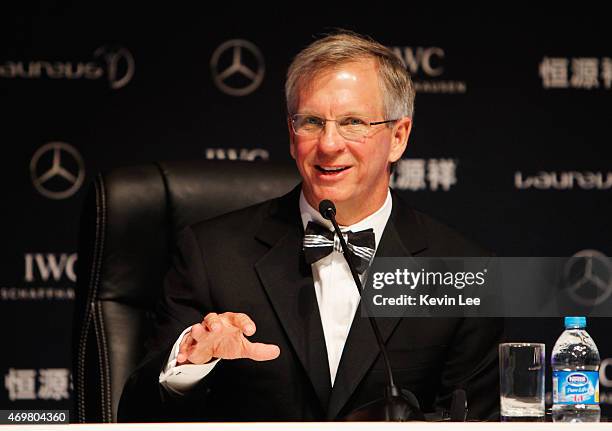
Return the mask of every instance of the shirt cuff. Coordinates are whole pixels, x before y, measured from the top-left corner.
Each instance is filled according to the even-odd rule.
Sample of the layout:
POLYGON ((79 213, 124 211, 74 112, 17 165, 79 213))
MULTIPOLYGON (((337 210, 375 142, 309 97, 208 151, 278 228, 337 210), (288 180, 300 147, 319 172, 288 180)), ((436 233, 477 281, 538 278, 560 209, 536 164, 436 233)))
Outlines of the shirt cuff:
POLYGON ((170 392, 176 395, 183 395, 193 387, 203 378, 211 372, 220 359, 218 359, 206 364, 194 364, 176 365, 179 347, 184 335, 190 331, 191 327, 188 327, 180 334, 171 351, 166 365, 159 375, 159 383, 170 392))

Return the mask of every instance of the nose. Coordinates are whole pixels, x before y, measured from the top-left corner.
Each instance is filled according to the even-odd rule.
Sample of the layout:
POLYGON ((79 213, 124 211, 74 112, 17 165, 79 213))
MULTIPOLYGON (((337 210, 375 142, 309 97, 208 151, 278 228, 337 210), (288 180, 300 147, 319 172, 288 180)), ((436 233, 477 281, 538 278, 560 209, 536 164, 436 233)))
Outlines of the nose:
POLYGON ((321 132, 319 138, 318 147, 320 152, 327 153, 335 153, 342 152, 345 148, 345 141, 343 137, 338 133, 337 125, 335 121, 327 121, 324 128, 321 132))

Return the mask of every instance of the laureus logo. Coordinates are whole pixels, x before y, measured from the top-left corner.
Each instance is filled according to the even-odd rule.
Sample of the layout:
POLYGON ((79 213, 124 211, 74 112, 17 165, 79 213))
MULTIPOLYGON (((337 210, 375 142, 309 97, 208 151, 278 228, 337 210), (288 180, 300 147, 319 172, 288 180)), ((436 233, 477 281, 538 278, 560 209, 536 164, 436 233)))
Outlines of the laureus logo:
POLYGON ((129 50, 123 47, 114 47, 106 45, 94 50, 92 59, 84 61, 46 60, 17 61, 9 60, 0 63, 0 78, 11 79, 39 79, 62 80, 97 80, 106 78, 110 89, 117 90, 124 87, 133 79, 135 71, 135 59, 129 50))
POLYGON ((516 171, 514 178, 515 188, 521 190, 529 189, 546 190, 570 190, 574 189, 591 190, 607 190, 612 188, 612 171, 605 172, 601 171, 569 171, 563 172, 549 171, 541 171, 534 175, 525 175, 520 171, 516 171))
POLYGON ((124 87, 130 82, 134 75, 135 67, 135 61, 133 55, 126 49, 122 47, 114 48, 106 46, 102 46, 94 51, 94 58, 99 60, 102 59, 106 67, 106 74, 110 88, 115 89, 119 89, 124 87))

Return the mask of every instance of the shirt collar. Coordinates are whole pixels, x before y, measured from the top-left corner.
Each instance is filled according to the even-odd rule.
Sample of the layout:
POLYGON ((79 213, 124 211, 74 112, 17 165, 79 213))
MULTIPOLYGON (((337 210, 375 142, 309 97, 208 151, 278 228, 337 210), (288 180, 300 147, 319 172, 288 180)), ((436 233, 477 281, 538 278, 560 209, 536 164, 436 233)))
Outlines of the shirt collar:
MULTIPOLYGON (((379 242, 389 218, 392 210, 392 198, 389 190, 388 190, 386 199, 383 205, 377 211, 356 223, 349 226, 340 226, 342 231, 350 230, 354 232, 372 228, 374 232, 375 236, 376 247, 378 247, 379 242)), ((302 222, 305 229, 309 221, 315 222, 333 231, 333 226, 331 221, 324 219, 321 214, 308 203, 304 195, 303 191, 300 192, 299 206, 302 222)))

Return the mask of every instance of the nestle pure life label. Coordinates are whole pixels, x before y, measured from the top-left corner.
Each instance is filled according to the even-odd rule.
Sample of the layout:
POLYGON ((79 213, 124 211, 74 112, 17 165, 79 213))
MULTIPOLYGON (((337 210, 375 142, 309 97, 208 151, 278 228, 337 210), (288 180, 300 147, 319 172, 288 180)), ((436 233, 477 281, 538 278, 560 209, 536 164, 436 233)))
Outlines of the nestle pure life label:
POLYGON ((553 370, 553 402, 556 404, 599 404, 599 371, 567 371, 553 370))

